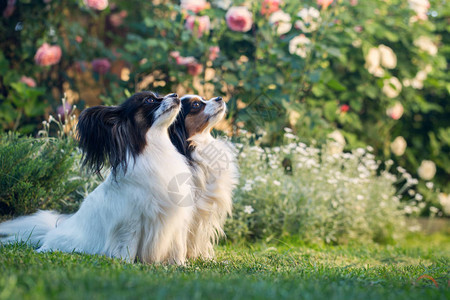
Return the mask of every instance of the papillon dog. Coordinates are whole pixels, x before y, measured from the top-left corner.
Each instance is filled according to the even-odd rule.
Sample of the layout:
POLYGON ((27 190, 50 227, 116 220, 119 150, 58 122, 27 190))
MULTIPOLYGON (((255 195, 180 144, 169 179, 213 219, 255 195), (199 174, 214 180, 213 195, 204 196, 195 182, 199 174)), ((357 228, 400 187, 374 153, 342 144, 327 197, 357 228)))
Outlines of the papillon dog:
MULTIPOLYGON (((168 187, 178 175, 191 173, 186 157, 180 154, 169 138, 168 129, 175 119, 180 110, 180 100, 175 93, 163 97, 151 92, 141 92, 134 95, 119 106, 98 106, 86 109, 81 113, 77 127, 80 147, 83 152, 83 163, 97 173, 108 163, 111 167, 111 171, 107 178, 91 193, 85 198, 78 211, 72 215, 61 215, 52 211, 40 211, 33 215, 22 217, 0 224, 0 235, 7 236, 0 239, 3 243, 17 240, 28 241, 39 246, 38 252, 55 251, 101 254, 130 261, 138 260, 145 263, 162 262, 184 264, 186 258, 188 232, 192 223, 194 207, 187 205, 179 205, 180 198, 187 196, 181 193, 190 193, 190 189, 183 188, 177 189, 175 194, 167 191, 168 187)), ((189 178, 185 178, 183 185, 192 186, 189 178)))
POLYGON ((181 111, 173 125, 168 130, 173 143, 177 148, 191 163, 195 191, 194 216, 190 228, 188 240, 188 258, 202 257, 208 259, 214 258, 214 246, 220 237, 224 235, 223 227, 227 216, 231 215, 233 190, 238 182, 238 170, 235 149, 231 143, 223 139, 215 138, 210 134, 213 127, 224 118, 226 111, 226 104, 220 96, 207 101, 198 95, 186 95, 181 98, 181 111))

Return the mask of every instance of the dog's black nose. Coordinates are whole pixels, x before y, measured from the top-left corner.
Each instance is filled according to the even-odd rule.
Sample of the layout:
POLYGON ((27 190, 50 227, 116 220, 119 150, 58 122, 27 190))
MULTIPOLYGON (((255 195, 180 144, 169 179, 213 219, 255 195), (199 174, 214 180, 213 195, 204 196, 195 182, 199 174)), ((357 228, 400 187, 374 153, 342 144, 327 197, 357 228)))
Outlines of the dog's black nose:
POLYGON ((172 93, 172 94, 167 95, 167 97, 178 98, 178 95, 176 93, 172 93))
POLYGON ((219 102, 223 100, 223 98, 221 97, 217 97, 216 96, 215 101, 219 102))

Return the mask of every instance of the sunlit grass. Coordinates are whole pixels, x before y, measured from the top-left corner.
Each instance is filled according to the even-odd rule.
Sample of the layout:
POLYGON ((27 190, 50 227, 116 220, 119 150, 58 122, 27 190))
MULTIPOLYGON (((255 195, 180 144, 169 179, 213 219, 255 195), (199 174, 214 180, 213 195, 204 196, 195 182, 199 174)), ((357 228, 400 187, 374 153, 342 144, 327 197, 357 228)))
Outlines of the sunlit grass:
POLYGON ((215 298, 220 299, 247 298, 358 299, 447 299, 450 295, 448 284, 450 237, 441 235, 430 238, 419 238, 415 236, 402 244, 394 246, 366 245, 328 246, 306 245, 296 242, 282 242, 266 245, 262 243, 255 244, 227 245, 218 247, 216 261, 190 260, 186 266, 128 264, 121 261, 100 256, 58 253, 38 254, 32 249, 23 245, 13 245, 0 248, 0 299, 25 298, 39 299, 60 298, 145 298, 177 298, 188 299, 215 298), (428 278, 418 279, 422 274, 434 278, 439 288, 428 278))

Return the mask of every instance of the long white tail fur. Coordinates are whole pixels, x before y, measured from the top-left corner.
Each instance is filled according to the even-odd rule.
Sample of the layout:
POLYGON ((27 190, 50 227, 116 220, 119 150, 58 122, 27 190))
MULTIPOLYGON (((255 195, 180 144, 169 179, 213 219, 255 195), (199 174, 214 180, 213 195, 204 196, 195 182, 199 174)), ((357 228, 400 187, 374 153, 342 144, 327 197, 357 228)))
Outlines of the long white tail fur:
POLYGON ((39 246, 42 242, 45 235, 52 229, 56 228, 57 224, 66 219, 69 215, 63 215, 53 211, 44 211, 40 210, 33 215, 20 217, 0 224, 0 244, 5 244, 17 242, 24 242, 29 243, 35 246, 39 246))

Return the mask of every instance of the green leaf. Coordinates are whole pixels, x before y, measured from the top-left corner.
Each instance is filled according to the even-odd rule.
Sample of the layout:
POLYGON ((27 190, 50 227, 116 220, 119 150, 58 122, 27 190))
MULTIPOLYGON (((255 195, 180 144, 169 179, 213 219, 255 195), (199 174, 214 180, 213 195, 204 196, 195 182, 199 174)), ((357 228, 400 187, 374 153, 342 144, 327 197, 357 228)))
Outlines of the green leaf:
POLYGON ((336 91, 346 91, 347 89, 347 88, 335 79, 333 79, 327 82, 327 86, 331 88, 336 91))

